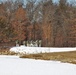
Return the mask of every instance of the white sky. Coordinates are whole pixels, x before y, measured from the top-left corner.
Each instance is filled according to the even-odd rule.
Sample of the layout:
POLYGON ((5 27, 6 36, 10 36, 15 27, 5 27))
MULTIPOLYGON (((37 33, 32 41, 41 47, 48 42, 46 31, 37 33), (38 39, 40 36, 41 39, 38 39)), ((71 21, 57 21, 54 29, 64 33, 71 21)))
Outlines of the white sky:
MULTIPOLYGON (((58 0, 53 0, 53 2, 56 2, 60 0, 58 0)), ((70 1, 76 1, 76 0, 67 0, 70 1)), ((1 1, 8 1, 6 0, 0 0, 1 1)))

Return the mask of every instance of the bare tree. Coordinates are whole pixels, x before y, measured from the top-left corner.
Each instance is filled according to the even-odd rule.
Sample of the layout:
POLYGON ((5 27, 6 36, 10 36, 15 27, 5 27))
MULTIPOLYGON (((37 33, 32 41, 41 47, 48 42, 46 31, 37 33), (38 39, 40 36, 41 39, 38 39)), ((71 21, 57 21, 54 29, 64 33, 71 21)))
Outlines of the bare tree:
MULTIPOLYGON (((41 22, 42 17, 40 16, 42 16, 41 9, 41 5, 38 1, 37 3, 37 0, 27 0, 26 8, 27 14, 27 16, 31 24, 32 26, 33 24, 33 31, 32 29, 33 35, 32 33, 33 39, 34 40, 38 39, 36 37, 36 35, 39 35, 36 33, 39 33, 39 31, 36 31, 36 24, 42 23, 41 22)), ((41 35, 41 32, 40 33, 41 35)))

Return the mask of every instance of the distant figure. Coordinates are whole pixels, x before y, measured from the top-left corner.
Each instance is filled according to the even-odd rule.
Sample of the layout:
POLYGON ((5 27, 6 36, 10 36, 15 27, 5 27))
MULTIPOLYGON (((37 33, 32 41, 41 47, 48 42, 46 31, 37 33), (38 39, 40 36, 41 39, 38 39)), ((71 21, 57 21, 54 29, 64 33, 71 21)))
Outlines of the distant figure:
POLYGON ((24 47, 26 42, 24 41, 23 41, 23 42, 24 47))
POLYGON ((19 43, 17 39, 16 43, 16 47, 19 47, 19 43))
POLYGON ((35 47, 38 47, 38 40, 36 40, 35 43, 35 47))
POLYGON ((27 46, 29 47, 30 46, 27 40, 27 46))
POLYGON ((33 42, 31 40, 30 46, 33 47, 34 47, 33 42))
POLYGON ((43 41, 39 40, 39 47, 41 47, 41 42, 43 41))

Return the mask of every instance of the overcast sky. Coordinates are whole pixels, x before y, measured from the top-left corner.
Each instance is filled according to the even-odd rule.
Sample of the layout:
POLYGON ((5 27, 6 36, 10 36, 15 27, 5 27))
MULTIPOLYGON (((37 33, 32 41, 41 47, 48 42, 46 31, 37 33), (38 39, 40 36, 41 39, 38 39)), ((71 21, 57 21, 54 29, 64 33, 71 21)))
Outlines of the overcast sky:
MULTIPOLYGON (((0 0, 1 1, 8 1, 6 0, 0 0)), ((55 1, 59 1, 57 0, 52 0, 55 1)), ((70 1, 74 1, 72 0, 67 0, 70 1)), ((75 1, 76 1, 76 0, 73 0, 75 1)))
MULTIPOLYGON (((58 0, 53 0, 54 3, 60 1, 58 0)), ((68 2, 75 1, 76 1, 76 0, 68 0, 68 2)), ((0 0, 1 1, 8 1, 6 0, 0 0)), ((26 0, 24 0, 24 1, 25 1, 26 0)))
MULTIPOLYGON (((71 2, 76 1, 76 0, 66 0, 71 3, 71 2)), ((56 2, 60 0, 58 0, 53 0, 53 2, 56 2)))

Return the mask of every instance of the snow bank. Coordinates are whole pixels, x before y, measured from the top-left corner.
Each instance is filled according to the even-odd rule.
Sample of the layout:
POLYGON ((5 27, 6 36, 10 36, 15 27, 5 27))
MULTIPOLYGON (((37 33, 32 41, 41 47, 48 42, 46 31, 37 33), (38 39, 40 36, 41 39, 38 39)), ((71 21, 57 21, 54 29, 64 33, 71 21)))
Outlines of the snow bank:
POLYGON ((71 51, 75 51, 76 49, 76 48, 54 48, 50 47, 52 48, 48 47, 31 47, 22 46, 18 47, 13 47, 9 50, 17 53, 25 53, 29 54, 36 53, 34 54, 39 53, 43 52, 42 53, 48 52, 46 53, 51 52, 62 52, 71 51))
POLYGON ((0 75, 76 75, 76 65, 73 64, 63 63, 58 62, 54 61, 46 61, 40 60, 26 59, 22 59, 15 56, 0 56, 0 75))

